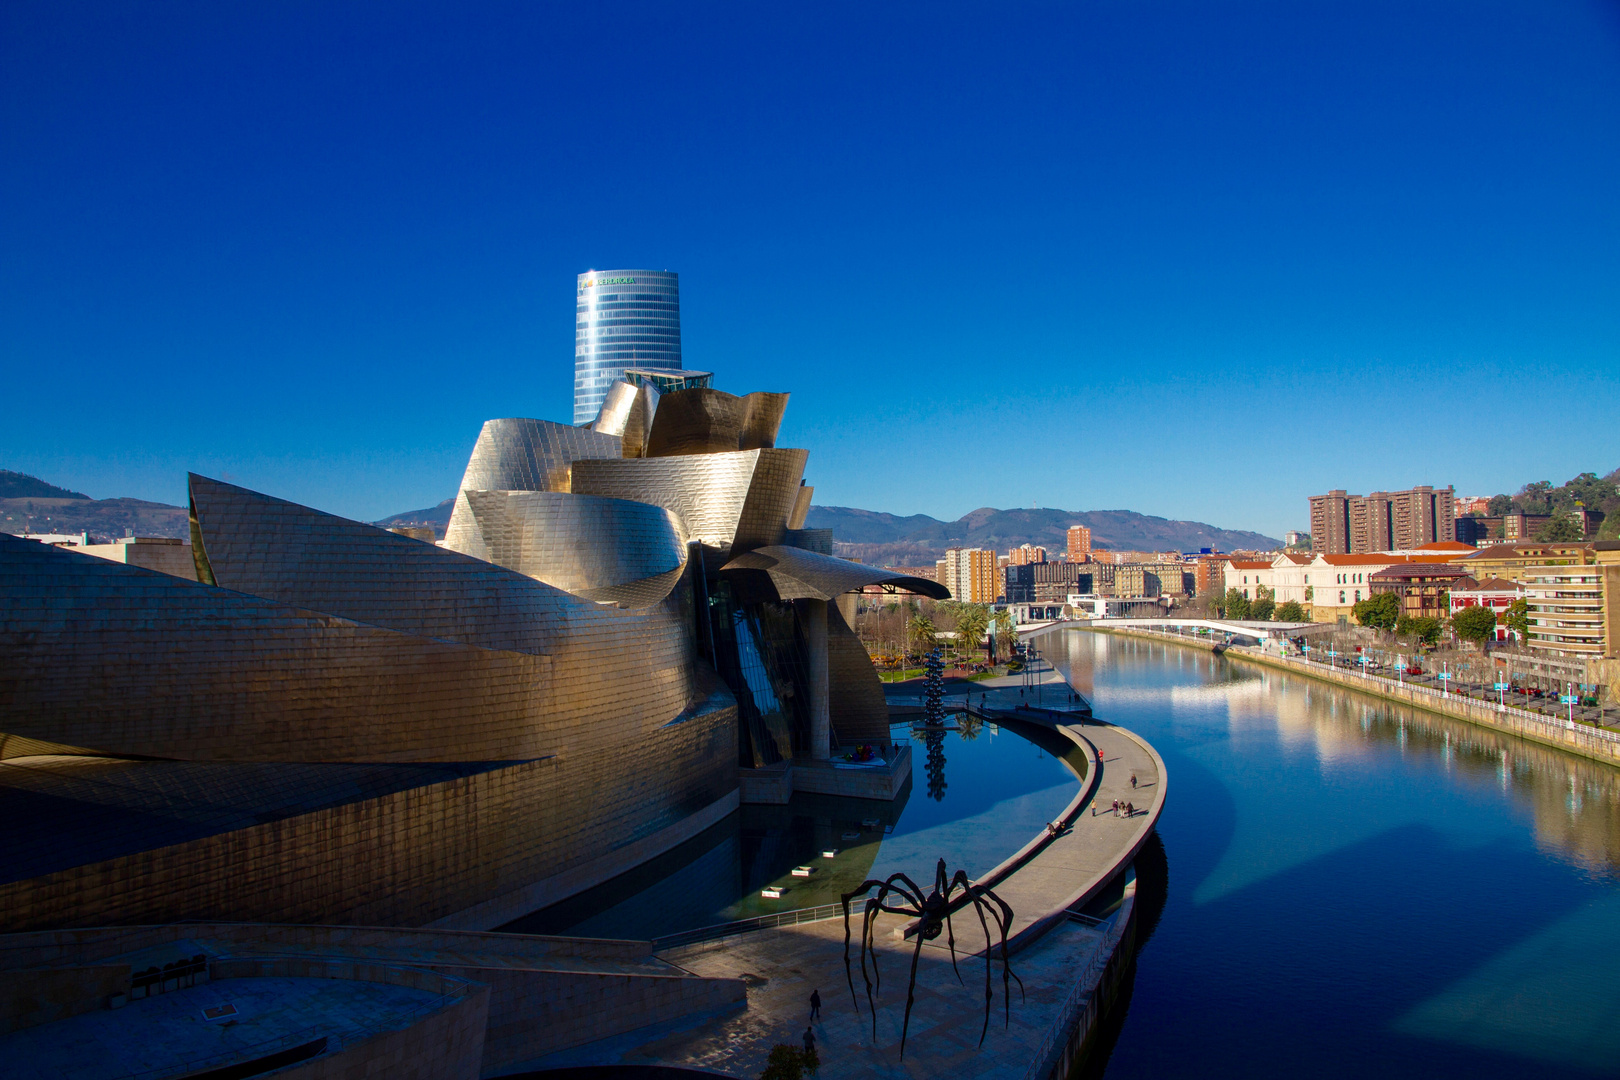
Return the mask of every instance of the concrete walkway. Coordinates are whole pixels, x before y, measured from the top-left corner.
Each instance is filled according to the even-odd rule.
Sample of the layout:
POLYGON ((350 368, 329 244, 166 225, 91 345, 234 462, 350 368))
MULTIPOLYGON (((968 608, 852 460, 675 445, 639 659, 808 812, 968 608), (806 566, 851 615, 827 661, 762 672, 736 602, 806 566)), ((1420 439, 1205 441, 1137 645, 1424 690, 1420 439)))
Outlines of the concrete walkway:
MULTIPOLYGON (((1024 985, 1013 984, 1008 1022, 999 959, 993 960, 991 1021, 981 1049, 985 994, 984 935, 971 908, 954 916, 959 982, 944 936, 921 945, 903 936, 912 919, 881 915, 874 930, 882 985, 874 988, 876 1034, 859 965, 859 909, 852 904, 851 988, 844 961, 845 928, 842 918, 761 931, 662 953, 661 959, 699 976, 741 979, 748 986, 746 1010, 648 1028, 527 1063, 529 1069, 612 1064, 674 1065, 740 1077, 758 1077, 774 1044, 800 1045, 807 1025, 814 1031, 823 1077, 1024 1077, 1038 1056, 1051 1053, 1051 1036, 1079 980, 1095 980, 1100 963, 1113 950, 1119 928, 1074 920, 1065 912, 1102 889, 1133 858, 1152 831, 1165 798, 1162 764, 1150 746, 1126 730, 1057 713, 1018 709, 1032 698, 1023 675, 971 683, 972 710, 990 722, 1022 722, 1045 726, 1076 745, 1084 757, 1081 793, 1058 836, 1043 835, 984 878, 1015 911, 1012 969, 1024 985), (912 957, 918 958, 915 998, 903 1060, 899 1052, 912 957), (1130 819, 1092 811, 1117 799, 1135 801, 1140 811, 1130 819), (810 992, 821 993, 821 1017, 810 1022, 810 992)), ((1034 674, 1043 682, 1041 698, 1056 706, 1069 706, 1066 684, 1050 669, 1034 674)), ((899 683, 890 701, 919 690, 899 683)))

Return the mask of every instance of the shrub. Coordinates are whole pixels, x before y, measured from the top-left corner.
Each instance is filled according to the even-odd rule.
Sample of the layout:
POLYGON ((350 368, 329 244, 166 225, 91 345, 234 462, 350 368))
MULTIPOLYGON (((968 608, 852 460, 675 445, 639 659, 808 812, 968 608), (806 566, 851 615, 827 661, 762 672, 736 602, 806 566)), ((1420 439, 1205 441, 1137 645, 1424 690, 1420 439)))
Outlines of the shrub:
POLYGON ((1296 601, 1287 601, 1278 607, 1275 613, 1275 617, 1278 621, 1289 622, 1305 622, 1305 614, 1302 605, 1296 601))

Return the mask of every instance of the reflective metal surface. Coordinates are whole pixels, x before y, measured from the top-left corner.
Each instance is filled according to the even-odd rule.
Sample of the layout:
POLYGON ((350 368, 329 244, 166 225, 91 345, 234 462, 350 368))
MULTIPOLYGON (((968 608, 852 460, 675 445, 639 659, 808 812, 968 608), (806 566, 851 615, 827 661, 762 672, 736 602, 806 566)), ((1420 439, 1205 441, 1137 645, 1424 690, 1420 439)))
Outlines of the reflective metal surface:
POLYGON ((620 602, 633 607, 647 607, 662 600, 676 584, 686 565, 686 540, 674 513, 651 504, 593 496, 531 491, 465 491, 491 561, 581 597, 620 602))
POLYGON ((462 492, 470 490, 497 490, 570 491, 570 469, 573 462, 585 458, 618 458, 623 450, 622 440, 617 435, 528 418, 511 418, 486 421, 468 461, 446 532, 446 547, 479 558, 488 558, 462 492))
POLYGON ((767 546, 736 556, 723 567, 721 571, 756 570, 767 573, 781 599, 811 598, 829 601, 840 594, 873 585, 882 585, 942 600, 950 598, 949 590, 936 582, 793 547, 767 546))
POLYGON ((740 397, 710 388, 693 388, 666 393, 661 399, 647 440, 646 457, 657 457, 711 453, 773 447, 789 394, 757 392, 740 397))

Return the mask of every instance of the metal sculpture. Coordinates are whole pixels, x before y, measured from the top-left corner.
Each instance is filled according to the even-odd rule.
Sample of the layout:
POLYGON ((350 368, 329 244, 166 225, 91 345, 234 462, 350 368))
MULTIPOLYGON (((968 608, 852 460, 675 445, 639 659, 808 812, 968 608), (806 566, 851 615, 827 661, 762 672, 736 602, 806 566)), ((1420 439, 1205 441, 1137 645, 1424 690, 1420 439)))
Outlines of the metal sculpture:
POLYGON ((850 901, 876 887, 876 894, 866 899, 863 915, 860 961, 876 1040, 876 1015, 873 991, 881 988, 874 937, 875 918, 881 912, 918 918, 902 1032, 901 1055, 903 1059, 912 1008, 920 953, 924 941, 936 939, 944 929, 955 975, 964 986, 956 959, 954 931, 951 921, 952 912, 972 904, 985 938, 985 1011, 979 1046, 983 1044, 988 1028, 992 997, 993 944, 988 923, 993 920, 1000 934, 1004 998, 1004 1022, 1010 1025, 1010 983, 1017 981, 1022 999, 1024 989, 1021 980, 1011 971, 1006 938, 1014 915, 1010 906, 987 887, 971 883, 962 869, 948 877, 945 859, 938 860, 934 888, 926 894, 908 876, 899 872, 882 881, 871 879, 841 897, 845 931, 844 960, 853 1003, 859 1008, 850 965, 850 901), (872 972, 870 978, 867 972, 867 952, 871 953, 872 972), (890 900, 897 893, 901 902, 890 900))

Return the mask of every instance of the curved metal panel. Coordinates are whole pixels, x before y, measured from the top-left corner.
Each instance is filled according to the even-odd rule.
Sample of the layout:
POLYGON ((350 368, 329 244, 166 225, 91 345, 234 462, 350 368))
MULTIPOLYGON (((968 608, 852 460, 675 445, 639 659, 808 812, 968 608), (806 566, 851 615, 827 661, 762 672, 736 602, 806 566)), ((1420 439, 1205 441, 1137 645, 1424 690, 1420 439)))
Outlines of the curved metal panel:
POLYGON ((598 414, 592 426, 592 431, 623 437, 631 408, 634 403, 638 388, 621 379, 616 381, 609 386, 598 414))
POLYGON ((889 743, 889 710, 879 677, 868 653, 856 634, 852 631, 835 605, 828 605, 828 683, 831 726, 836 740, 844 746, 864 742, 889 743))
POLYGON ((507 490, 570 491, 570 468, 574 461, 587 458, 619 458, 622 453, 622 440, 616 435, 529 418, 510 418, 485 421, 457 491, 458 497, 446 530, 445 546, 451 550, 486 559, 469 508, 458 492, 471 490, 507 490))
POLYGON ((739 438, 739 449, 773 448, 789 397, 788 393, 754 392, 743 397, 744 413, 739 438))
POLYGON ((809 599, 830 600, 841 594, 873 585, 882 585, 942 600, 951 598, 948 589, 937 582, 791 547, 769 546, 738 555, 722 567, 722 571, 762 571, 769 576, 781 599, 809 599))
POLYGON ((492 562, 579 596, 645 608, 662 600, 676 584, 686 564, 686 541, 674 512, 648 503, 596 496, 549 492, 464 491, 492 562))
POLYGON ((668 392, 658 402, 644 456, 661 457, 773 448, 789 396, 785 393, 757 392, 739 397, 706 386, 668 392))
POLYGON ((787 524, 796 503, 809 451, 801 449, 764 449, 757 452, 759 459, 737 527, 732 546, 735 551, 782 543, 785 538, 787 524))
POLYGON ((746 405, 741 398, 710 388, 690 388, 670 392, 661 397, 647 440, 645 457, 658 457, 720 453, 738 450, 746 405))
POLYGON ((675 512, 689 540, 699 540, 707 546, 729 549, 738 527, 762 451, 657 458, 579 461, 574 467, 573 493, 597 495, 650 503, 675 512))

